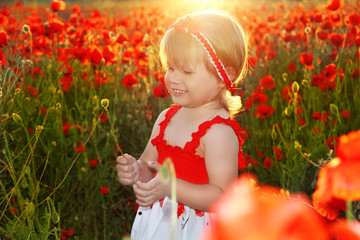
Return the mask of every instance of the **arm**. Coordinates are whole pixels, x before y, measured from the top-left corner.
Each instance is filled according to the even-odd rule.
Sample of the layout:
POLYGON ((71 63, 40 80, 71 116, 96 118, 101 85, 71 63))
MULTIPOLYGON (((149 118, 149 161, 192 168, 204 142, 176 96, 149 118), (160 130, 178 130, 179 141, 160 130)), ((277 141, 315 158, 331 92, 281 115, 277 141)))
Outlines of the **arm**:
POLYGON ((156 121, 152 130, 150 138, 144 151, 138 160, 128 154, 124 154, 124 156, 119 156, 116 161, 117 161, 117 173, 120 183, 124 185, 131 185, 139 181, 143 182, 147 182, 154 177, 155 171, 148 166, 148 162, 157 161, 158 155, 156 148, 151 144, 151 140, 156 137, 159 133, 160 129, 159 124, 163 119, 164 121, 164 116, 167 110, 164 110, 159 116, 156 121))
MULTIPOLYGON (((216 201, 233 180, 237 179, 238 169, 238 153, 239 149, 238 140, 234 132, 231 127, 221 124, 211 127, 201 141, 204 147, 206 166, 209 178, 209 184, 200 185, 190 183, 180 179, 176 179, 176 185, 177 201, 182 203, 195 209, 206 211, 212 203, 216 201)), ((138 182, 134 187, 138 204, 142 206, 149 206, 154 202, 166 196, 170 196, 170 183, 165 184, 160 181, 157 176, 148 183, 147 184, 138 182)), ((158 170, 159 166, 153 168, 158 170)))
POLYGON ((237 137, 232 128, 228 125, 218 124, 211 127, 202 139, 202 143, 204 147, 205 155, 206 167, 209 179, 209 184, 202 185, 192 184, 183 180, 177 179, 177 201, 196 209, 206 211, 221 195, 224 191, 238 176, 238 156, 239 146, 237 137))

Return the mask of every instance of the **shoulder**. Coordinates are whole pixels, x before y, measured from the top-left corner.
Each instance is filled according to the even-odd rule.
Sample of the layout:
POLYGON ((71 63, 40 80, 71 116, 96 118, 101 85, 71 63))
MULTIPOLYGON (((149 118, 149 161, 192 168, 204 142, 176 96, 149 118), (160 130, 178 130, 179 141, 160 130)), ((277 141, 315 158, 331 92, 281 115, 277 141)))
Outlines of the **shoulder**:
POLYGON ((229 125, 221 122, 221 123, 211 125, 204 137, 205 143, 214 143, 223 145, 224 144, 229 144, 234 145, 232 144, 238 145, 238 141, 237 136, 233 128, 229 125))
POLYGON ((237 136, 232 127, 224 123, 220 123, 216 124, 213 124, 208 130, 201 140, 202 144, 201 144, 204 148, 204 152, 207 159, 215 157, 215 159, 231 159, 236 156, 239 151, 240 145, 237 136))

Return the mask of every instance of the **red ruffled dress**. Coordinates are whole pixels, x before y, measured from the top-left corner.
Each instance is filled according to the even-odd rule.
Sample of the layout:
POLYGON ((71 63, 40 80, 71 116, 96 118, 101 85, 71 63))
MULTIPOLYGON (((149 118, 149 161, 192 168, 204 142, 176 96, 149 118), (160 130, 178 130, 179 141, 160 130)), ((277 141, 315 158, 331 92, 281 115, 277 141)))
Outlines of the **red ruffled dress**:
MULTIPOLYGON (((209 182, 204 158, 196 154, 196 149, 199 145, 201 137, 205 135, 208 129, 214 124, 226 124, 232 127, 238 138, 240 147, 238 155, 239 169, 245 169, 245 165, 241 147, 246 138, 246 130, 242 129, 235 120, 227 119, 217 116, 211 120, 203 122, 199 127, 197 132, 192 133, 192 140, 186 143, 184 148, 168 145, 165 139, 163 139, 165 130, 173 115, 182 107, 174 105, 165 113, 165 118, 160 124, 160 131, 158 136, 154 138, 151 142, 157 148, 158 154, 158 162, 163 163, 169 156, 172 160, 174 165, 177 178, 196 184, 208 184, 209 182)), ((166 197, 154 203, 149 207, 139 207, 133 226, 131 234, 131 239, 138 240, 148 239, 159 240, 165 240, 170 239, 171 227, 171 199, 166 197)), ((179 240, 184 240, 199 239, 203 230, 211 224, 210 220, 214 214, 194 209, 181 203, 177 203, 177 222, 174 239, 179 240)))

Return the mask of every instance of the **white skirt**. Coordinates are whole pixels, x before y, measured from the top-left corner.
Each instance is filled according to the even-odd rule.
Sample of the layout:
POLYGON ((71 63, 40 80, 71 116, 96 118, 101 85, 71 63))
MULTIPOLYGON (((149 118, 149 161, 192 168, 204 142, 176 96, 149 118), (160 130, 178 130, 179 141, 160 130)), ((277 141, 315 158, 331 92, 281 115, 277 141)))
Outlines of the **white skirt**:
MULTIPOLYGON (((162 204, 158 201, 153 204, 152 207, 139 207, 136 217, 134 221, 131 233, 131 240, 171 240, 171 219, 172 213, 171 204, 171 200, 166 196, 162 204)), ((201 212, 201 214, 188 206, 184 206, 184 211, 177 218, 176 226, 173 240, 199 240, 204 230, 211 227, 211 222, 214 217, 214 213, 201 212)))

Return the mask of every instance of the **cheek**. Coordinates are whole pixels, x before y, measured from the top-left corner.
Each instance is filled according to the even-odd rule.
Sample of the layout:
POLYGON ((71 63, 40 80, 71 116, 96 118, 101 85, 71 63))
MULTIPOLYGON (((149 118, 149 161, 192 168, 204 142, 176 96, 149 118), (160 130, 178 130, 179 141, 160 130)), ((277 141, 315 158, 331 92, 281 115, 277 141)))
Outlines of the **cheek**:
POLYGON ((167 87, 170 81, 170 74, 168 73, 166 73, 164 78, 164 82, 167 87))

